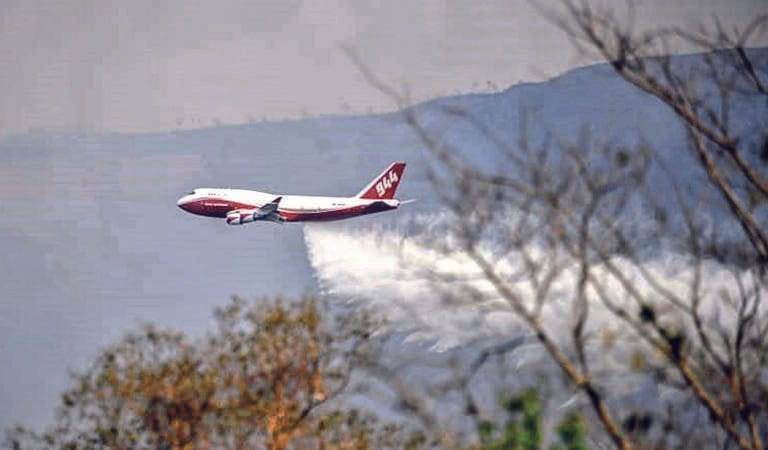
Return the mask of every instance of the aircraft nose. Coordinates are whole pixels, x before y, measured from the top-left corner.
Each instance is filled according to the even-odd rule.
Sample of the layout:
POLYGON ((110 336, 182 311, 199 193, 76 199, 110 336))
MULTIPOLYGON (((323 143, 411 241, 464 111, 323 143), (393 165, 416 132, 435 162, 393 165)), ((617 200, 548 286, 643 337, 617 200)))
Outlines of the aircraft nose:
POLYGON ((182 196, 177 202, 177 206, 182 209, 186 210, 185 206, 188 202, 189 204, 189 196, 182 196))

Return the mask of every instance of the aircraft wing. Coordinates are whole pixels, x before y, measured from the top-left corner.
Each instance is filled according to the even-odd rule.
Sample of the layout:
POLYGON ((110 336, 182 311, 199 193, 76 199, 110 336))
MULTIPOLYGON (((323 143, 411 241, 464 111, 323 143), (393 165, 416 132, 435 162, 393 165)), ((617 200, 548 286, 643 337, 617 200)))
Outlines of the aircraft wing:
POLYGON ((254 211, 253 216, 254 214, 254 219, 267 217, 276 212, 278 208, 279 203, 282 199, 282 196, 278 196, 273 200, 269 203, 262 206, 258 209, 254 211))

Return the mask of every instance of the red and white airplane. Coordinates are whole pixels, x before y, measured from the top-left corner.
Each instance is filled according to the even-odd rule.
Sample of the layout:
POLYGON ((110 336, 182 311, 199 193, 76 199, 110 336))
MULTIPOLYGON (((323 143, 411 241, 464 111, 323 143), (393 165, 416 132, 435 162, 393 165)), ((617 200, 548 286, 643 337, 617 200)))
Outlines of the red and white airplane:
POLYGON ((289 222, 338 220, 395 209, 404 203, 394 198, 395 191, 402 177, 406 166, 405 162, 395 162, 353 197, 335 197, 280 195, 248 190, 234 189, 199 188, 192 191, 178 200, 177 204, 181 209, 194 214, 211 217, 226 218, 226 222, 231 225, 239 225, 256 221, 289 222))

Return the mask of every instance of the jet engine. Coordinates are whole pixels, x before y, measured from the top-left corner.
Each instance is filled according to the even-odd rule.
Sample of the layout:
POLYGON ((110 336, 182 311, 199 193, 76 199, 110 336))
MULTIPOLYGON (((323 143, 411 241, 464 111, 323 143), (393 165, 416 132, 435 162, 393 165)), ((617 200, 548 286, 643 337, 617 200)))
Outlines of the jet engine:
POLYGON ((227 224, 232 225, 240 225, 252 222, 254 221, 254 214, 257 210, 236 210, 228 213, 226 219, 227 224))

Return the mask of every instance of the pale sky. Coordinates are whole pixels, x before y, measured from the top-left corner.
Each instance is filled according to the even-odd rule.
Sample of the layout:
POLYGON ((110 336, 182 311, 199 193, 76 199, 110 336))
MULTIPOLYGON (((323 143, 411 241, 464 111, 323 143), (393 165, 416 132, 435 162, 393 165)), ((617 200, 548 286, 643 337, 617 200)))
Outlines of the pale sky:
MULTIPOLYGON (((317 115, 392 110, 392 102, 369 85, 339 48, 340 43, 355 48, 364 62, 385 81, 398 86, 407 85, 414 99, 421 100, 451 94, 503 89, 516 82, 543 80, 588 62, 578 56, 564 36, 526 0, 242 0, 220 1, 186 0, 1 0, 0 15, 0 134, 33 128, 128 132, 187 128, 261 120, 317 115)), ((709 23, 716 14, 725 25, 744 25, 758 14, 768 12, 765 0, 637 0, 638 26, 709 23)), ((545 4, 556 0, 537 0, 545 4)))

